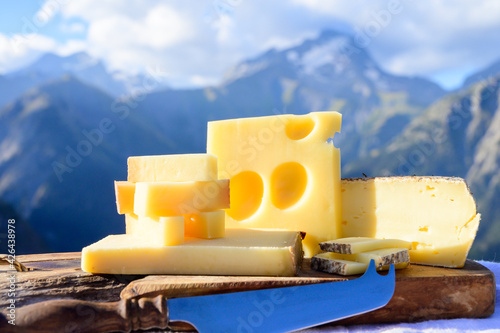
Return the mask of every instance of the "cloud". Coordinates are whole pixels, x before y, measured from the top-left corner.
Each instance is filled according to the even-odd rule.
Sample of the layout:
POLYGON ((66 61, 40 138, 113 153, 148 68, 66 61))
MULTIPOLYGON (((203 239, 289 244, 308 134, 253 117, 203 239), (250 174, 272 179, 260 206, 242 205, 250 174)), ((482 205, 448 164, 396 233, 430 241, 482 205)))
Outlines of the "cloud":
POLYGON ((0 73, 5 73, 19 68, 31 62, 44 52, 48 52, 56 48, 57 44, 53 39, 36 33, 24 34, 17 34, 10 36, 0 33, 0 73))

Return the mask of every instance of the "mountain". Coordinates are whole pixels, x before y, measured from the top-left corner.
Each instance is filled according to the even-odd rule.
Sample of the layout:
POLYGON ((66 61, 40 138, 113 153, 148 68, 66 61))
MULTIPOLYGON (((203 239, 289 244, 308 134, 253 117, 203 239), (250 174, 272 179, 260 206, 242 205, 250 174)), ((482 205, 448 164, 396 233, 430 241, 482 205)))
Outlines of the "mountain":
POLYGON ((23 93, 30 89, 52 81, 57 80, 66 75, 70 75, 85 83, 101 90, 114 97, 118 97, 131 95, 136 89, 141 87, 145 76, 141 74, 136 76, 128 75, 121 73, 110 73, 101 61, 83 52, 79 52, 68 56, 61 56, 51 53, 47 53, 43 55, 33 63, 22 69, 12 72, 0 77, 0 106, 13 101, 23 93))
POLYGON ((473 257, 494 260, 496 253, 500 253, 500 200, 500 176, 498 172, 500 168, 500 115, 499 100, 500 76, 478 82, 456 93, 449 94, 432 105, 405 128, 403 132, 381 148, 371 151, 368 157, 350 163, 343 168, 343 176, 360 176, 363 172, 369 176, 388 175, 425 175, 458 176, 466 179, 477 201, 479 212, 483 215, 476 241, 471 253, 473 257))
POLYGON ((463 85, 461 85, 465 88, 472 85, 472 84, 480 82, 496 76, 500 74, 500 59, 483 69, 469 76, 465 79, 463 85))
POLYGON ((115 100, 98 89, 87 85, 67 75, 62 79, 34 88, 0 111, 0 198, 14 208, 46 242, 51 251, 69 251, 76 250, 108 234, 123 231, 123 219, 116 214, 113 181, 126 179, 126 158, 131 155, 181 152, 170 147, 168 141, 162 133, 156 131, 138 115, 132 112, 125 113, 123 108, 116 108, 115 100))
POLYGON ((48 55, 27 68, 0 79, 13 87, 18 87, 10 102, 0 109, 0 199, 8 204, 26 220, 52 251, 76 251, 108 234, 124 233, 123 218, 116 213, 113 181, 126 179, 126 157, 138 155, 204 152, 206 144, 206 123, 211 120, 287 113, 304 114, 312 111, 337 110, 343 113, 342 133, 333 140, 342 150, 342 164, 346 165, 365 159, 402 133, 406 126, 412 124, 430 104, 446 94, 437 84, 421 78, 396 76, 382 70, 373 60, 365 48, 358 47, 352 37, 327 30, 317 37, 285 50, 270 50, 261 55, 238 64, 228 72, 220 85, 201 89, 163 90, 117 98, 99 86, 107 79, 89 80, 100 77, 104 69, 98 61, 78 71, 74 69, 79 56, 64 58, 68 65, 61 66, 62 57, 48 55))
POLYGON ((396 135, 417 115, 428 105, 446 93, 437 84, 421 78, 396 76, 385 72, 374 62, 365 48, 358 47, 352 37, 332 31, 325 31, 317 37, 292 48, 278 51, 273 49, 257 57, 238 64, 227 73, 224 80, 219 86, 190 90, 161 91, 150 94, 146 101, 139 103, 139 108, 143 114, 148 114, 162 128, 164 114, 177 113, 176 121, 186 124, 199 149, 204 149, 206 133, 205 121, 229 118, 257 116, 284 113, 302 114, 320 110, 337 110, 343 114, 342 132, 337 142, 344 148, 342 158, 344 163, 366 155, 372 149, 380 146, 396 135))

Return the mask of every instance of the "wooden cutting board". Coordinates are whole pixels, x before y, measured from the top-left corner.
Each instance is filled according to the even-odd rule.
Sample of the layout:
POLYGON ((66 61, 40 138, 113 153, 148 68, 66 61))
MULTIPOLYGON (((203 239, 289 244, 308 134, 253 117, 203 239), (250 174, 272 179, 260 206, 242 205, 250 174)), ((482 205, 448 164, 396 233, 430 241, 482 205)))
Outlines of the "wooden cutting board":
MULTIPOLYGON (((31 270, 16 273, 16 304, 17 308, 32 304, 40 304, 44 301, 58 299, 73 299, 98 302, 113 302, 118 300, 162 295, 168 298, 200 295, 318 283, 354 279, 359 276, 347 277, 312 271, 309 266, 309 260, 305 260, 298 277, 202 276, 154 275, 148 276, 106 275, 93 275, 80 270, 80 252, 48 254, 17 256, 18 260, 31 270)), ((494 312, 496 287, 494 274, 488 269, 476 262, 468 260, 463 269, 450 269, 416 265, 396 272, 396 289, 393 298, 384 308, 335 323, 344 325, 369 323, 410 322, 435 319, 468 318, 481 318, 490 316, 494 312)), ((5 266, 0 266, 0 290, 8 290, 9 286, 8 276, 14 274, 5 266)), ((10 301, 5 292, 0 294, 0 312, 5 310, 10 301)), ((190 329, 185 325, 172 326, 181 330, 190 329)))

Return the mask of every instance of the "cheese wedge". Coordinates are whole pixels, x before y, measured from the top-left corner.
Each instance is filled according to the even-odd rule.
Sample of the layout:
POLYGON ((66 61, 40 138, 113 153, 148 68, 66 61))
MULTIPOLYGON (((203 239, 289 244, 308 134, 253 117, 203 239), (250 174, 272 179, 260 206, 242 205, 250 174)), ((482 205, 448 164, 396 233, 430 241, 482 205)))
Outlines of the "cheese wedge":
POLYGON ((409 253, 408 249, 394 248, 388 248, 386 249, 381 249, 370 251, 352 254, 342 254, 338 253, 328 252, 328 258, 341 260, 345 260, 358 262, 362 263, 369 264, 371 260, 374 260, 377 268, 378 268, 392 264, 397 264, 410 261, 409 253))
POLYGON ((412 263, 451 267, 463 267, 468 253, 473 242, 479 225, 480 215, 476 213, 476 204, 464 180, 459 178, 427 177, 412 176, 414 177, 391 177, 346 179, 342 180, 342 237, 364 237, 400 239, 412 242, 413 248, 410 252, 410 258, 412 263))
POLYGON ((171 182, 140 182, 136 183, 134 202, 134 214, 141 216, 154 217, 160 216, 164 217, 169 216, 176 216, 186 214, 219 210, 229 208, 229 180, 218 180, 214 181, 171 182))
MULTIPOLYGON (((322 253, 314 256, 311 260, 311 268, 315 270, 333 274, 348 275, 363 274, 368 267, 368 263, 362 263, 353 261, 338 259, 333 258, 331 253, 322 253)), ((402 262, 394 265, 396 269, 402 269, 406 268, 410 264, 407 262, 402 262)), ((390 265, 384 265, 386 266, 377 267, 377 270, 382 271, 390 269, 390 265)))
POLYGON ((82 270, 92 273, 111 274, 185 274, 210 275, 294 276, 298 271, 302 258, 301 238, 299 232, 281 231, 269 231, 236 229, 227 229, 225 238, 206 240, 187 238, 183 244, 174 246, 155 246, 141 238, 130 235, 111 235, 82 249, 82 270))
POLYGON ((320 251, 319 242, 340 237, 339 224, 341 219, 340 186, 340 150, 334 147, 331 138, 341 129, 341 114, 334 112, 314 112, 307 115, 284 115, 215 121, 208 123, 207 143, 207 152, 216 155, 218 159, 218 178, 231 178, 231 208, 226 211, 226 225, 231 228, 258 228, 292 230, 307 232, 304 240, 305 256, 310 257, 320 251))
POLYGON ((181 181, 200 181, 217 180, 217 159, 214 155, 208 154, 179 154, 177 155, 136 156, 129 157, 127 161, 128 167, 128 181, 133 182, 181 181))
POLYGON ((126 233, 135 235, 137 237, 156 246, 169 246, 181 244, 184 242, 185 230, 184 216, 160 217, 153 218, 141 216, 137 216, 133 214, 126 214, 126 233))
POLYGON ((385 248, 404 248, 411 249, 412 245, 411 242, 395 239, 378 239, 366 237, 349 237, 320 243, 320 247, 323 251, 347 254, 352 254, 356 253, 363 252, 385 248))

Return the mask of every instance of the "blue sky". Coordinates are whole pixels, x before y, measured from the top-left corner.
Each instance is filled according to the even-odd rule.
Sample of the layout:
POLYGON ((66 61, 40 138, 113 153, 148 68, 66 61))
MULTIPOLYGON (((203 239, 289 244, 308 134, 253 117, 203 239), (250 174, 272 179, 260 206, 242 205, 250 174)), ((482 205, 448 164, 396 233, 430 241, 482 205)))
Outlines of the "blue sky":
POLYGON ((356 38, 365 41, 368 50, 383 69, 395 74, 424 76, 435 80, 446 88, 456 88, 467 75, 500 59, 500 2, 495 0, 463 1, 439 0, 428 2, 405 0, 374 1, 308 0, 202 0, 194 1, 172 0, 167 1, 113 0, 48 0, 44 1, 2 1, 0 16, 0 73, 7 73, 29 63, 45 52, 53 52, 63 55, 84 51, 103 60, 110 69, 132 73, 145 71, 149 68, 161 68, 174 87, 199 86, 219 83, 225 72, 239 61, 252 57, 271 48, 286 48, 316 35, 323 29, 334 29, 350 33, 356 38))

